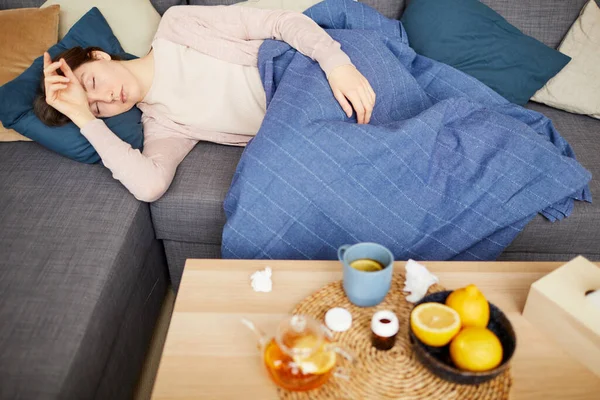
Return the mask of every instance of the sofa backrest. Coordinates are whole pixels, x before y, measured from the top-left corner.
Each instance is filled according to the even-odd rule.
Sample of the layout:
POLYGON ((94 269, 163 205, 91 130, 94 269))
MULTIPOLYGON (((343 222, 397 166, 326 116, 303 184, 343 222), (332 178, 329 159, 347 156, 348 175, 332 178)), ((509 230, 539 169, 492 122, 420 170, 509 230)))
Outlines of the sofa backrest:
MULTIPOLYGON (((7 9, 15 8, 38 7, 42 5, 46 0, 0 0, 0 10, 7 9)), ((186 4, 188 0, 150 0, 156 9, 161 15, 171 6, 175 5, 186 4)), ((130 0, 123 0, 128 1, 130 0)))
POLYGON ((484 3, 502 15, 507 21, 515 26, 527 35, 534 37, 552 48, 557 48, 561 41, 577 18, 583 6, 589 0, 480 0, 484 3))
POLYGON ((29 8, 38 7, 46 1, 42 0, 0 0, 0 10, 4 9, 23 8, 29 8))
MULTIPOLYGON (((404 10, 405 0, 359 0, 362 2, 376 9, 389 18, 399 18, 404 10)), ((188 4, 199 5, 228 5, 240 2, 245 0, 188 0, 188 4)))
MULTIPOLYGON (((480 0, 502 15, 510 22, 526 34, 531 36, 556 49, 570 27, 576 19, 581 9, 588 0, 480 0)), ((359 0, 378 10, 389 18, 399 18, 409 0, 359 0)), ((243 0, 150 0, 161 15, 167 8, 173 5, 189 3, 189 4, 206 5, 234 4, 243 0)), ((0 0, 0 9, 31 7, 39 7, 45 0, 0 0)))
MULTIPOLYGON (((576 19, 587 0, 480 0, 493 9, 526 34, 532 36, 551 47, 556 48, 570 27, 576 19)), ((383 14, 390 18, 399 18, 409 0, 358 0, 375 8, 383 14)), ((233 4, 243 0, 189 0, 189 4, 208 5, 233 4)))

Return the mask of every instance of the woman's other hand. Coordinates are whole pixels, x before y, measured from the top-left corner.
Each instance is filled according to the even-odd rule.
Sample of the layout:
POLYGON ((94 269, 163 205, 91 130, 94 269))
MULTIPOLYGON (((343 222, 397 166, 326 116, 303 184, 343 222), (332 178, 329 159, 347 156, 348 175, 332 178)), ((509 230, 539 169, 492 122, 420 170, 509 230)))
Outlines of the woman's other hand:
POLYGON ((46 97, 46 102, 51 106, 66 116, 81 128, 87 122, 96 118, 90 111, 86 92, 70 68, 63 59, 56 62, 52 63, 49 53, 44 52, 44 81, 46 97), (64 76, 58 74, 57 69, 61 70, 64 76))
POLYGON ((335 98, 339 103, 346 114, 350 118, 354 109, 359 124, 369 124, 376 99, 376 95, 367 79, 351 64, 348 64, 337 67, 331 71, 327 77, 335 98))

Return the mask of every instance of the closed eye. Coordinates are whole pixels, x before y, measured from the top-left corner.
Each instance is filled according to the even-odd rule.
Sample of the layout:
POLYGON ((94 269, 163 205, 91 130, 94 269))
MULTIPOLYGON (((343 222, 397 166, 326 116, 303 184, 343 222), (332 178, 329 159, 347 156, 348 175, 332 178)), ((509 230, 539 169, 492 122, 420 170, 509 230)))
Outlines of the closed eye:
POLYGON ((93 77, 93 89, 95 89, 95 77, 93 77))

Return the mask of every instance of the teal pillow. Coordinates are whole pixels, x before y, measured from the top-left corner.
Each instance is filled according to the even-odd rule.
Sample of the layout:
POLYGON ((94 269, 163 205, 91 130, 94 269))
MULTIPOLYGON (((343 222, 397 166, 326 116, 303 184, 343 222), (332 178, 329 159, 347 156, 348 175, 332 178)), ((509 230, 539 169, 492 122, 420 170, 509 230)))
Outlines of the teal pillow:
POLYGON ((410 45, 417 53, 452 66, 476 78, 510 101, 520 105, 526 104, 536 91, 555 75, 570 61, 569 57, 524 34, 489 7, 477 0, 411 0, 402 17, 401 21, 407 33, 410 45))
MULTIPOLYGON (((5 128, 11 128, 25 136, 60 154, 80 162, 93 163, 100 161, 100 157, 75 124, 71 123, 61 127, 49 127, 42 123, 35 115, 33 111, 33 103, 41 81, 43 66, 43 59, 39 56, 28 69, 15 79, 0 87, 0 120, 5 128)), ((134 57, 125 53, 103 16, 97 8, 93 8, 74 25, 60 42, 52 47, 48 51, 52 57, 70 48, 78 46, 86 47, 91 46, 97 46, 104 49, 109 53, 119 55, 123 58, 128 59, 134 57)), ((136 149, 141 149, 143 144, 143 134, 141 120, 141 111, 135 106, 128 112, 109 118, 105 119, 105 123, 116 135, 136 149)))

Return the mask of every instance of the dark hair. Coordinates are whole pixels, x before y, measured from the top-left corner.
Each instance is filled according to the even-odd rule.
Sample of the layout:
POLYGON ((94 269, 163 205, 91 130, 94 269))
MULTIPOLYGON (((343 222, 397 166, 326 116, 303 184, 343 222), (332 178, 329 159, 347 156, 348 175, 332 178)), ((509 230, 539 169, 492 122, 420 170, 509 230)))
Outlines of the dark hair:
MULTIPOLYGON (((44 77, 43 72, 40 86, 35 98, 33 106, 35 115, 47 126, 63 126, 71 120, 66 116, 48 104, 46 100, 44 77)), ((53 63, 63 58, 68 66, 74 71, 80 66, 89 62, 96 61, 92 54, 93 51, 105 51, 99 47, 89 47, 83 48, 79 46, 67 50, 59 54, 52 59, 53 63)), ((121 60, 120 56, 110 54, 111 60, 121 60)), ((64 75, 60 69, 56 70, 59 75, 64 75)))

